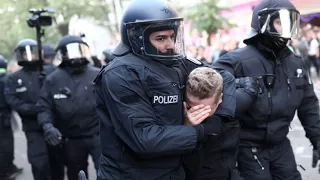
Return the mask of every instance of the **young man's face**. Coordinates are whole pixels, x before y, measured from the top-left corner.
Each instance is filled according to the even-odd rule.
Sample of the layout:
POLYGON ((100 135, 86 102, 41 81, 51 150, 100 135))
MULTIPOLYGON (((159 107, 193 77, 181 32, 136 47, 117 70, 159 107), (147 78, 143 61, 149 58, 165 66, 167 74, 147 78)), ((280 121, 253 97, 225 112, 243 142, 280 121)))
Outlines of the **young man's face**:
POLYGON ((175 34, 174 30, 163 30, 165 31, 160 31, 154 32, 150 34, 149 39, 152 45, 159 51, 163 54, 165 54, 172 53, 174 50, 175 44, 174 40, 175 34))
POLYGON ((219 100, 217 101, 215 96, 210 97, 205 99, 200 99, 191 95, 187 93, 186 98, 187 109, 189 109, 195 106, 200 105, 202 104, 206 106, 210 106, 211 108, 211 112, 209 116, 213 115, 215 112, 218 106, 222 101, 222 93, 219 97, 219 100))

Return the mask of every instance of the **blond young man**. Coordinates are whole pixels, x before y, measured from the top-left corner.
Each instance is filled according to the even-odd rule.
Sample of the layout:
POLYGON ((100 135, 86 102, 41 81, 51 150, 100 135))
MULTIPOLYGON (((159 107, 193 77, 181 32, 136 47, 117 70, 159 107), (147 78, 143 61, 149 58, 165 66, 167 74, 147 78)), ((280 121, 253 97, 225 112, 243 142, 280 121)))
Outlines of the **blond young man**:
POLYGON ((200 67, 195 69, 189 74, 188 79, 186 85, 186 90, 184 106, 185 118, 185 125, 193 125, 200 124, 196 122, 202 122, 206 118, 214 114, 218 106, 222 101, 222 95, 223 81, 222 77, 218 72, 211 68, 207 67, 200 67))
MULTIPOLYGON (((202 121, 206 124, 206 118, 210 116, 215 116, 214 114, 217 108, 222 101, 223 80, 221 75, 215 70, 211 68, 207 67, 200 67, 193 70, 189 75, 186 83, 185 100, 184 104, 185 120, 184 125, 195 125, 202 121)), ((210 151, 210 147, 205 150, 205 146, 199 148, 191 153, 186 154, 184 157, 184 166, 186 174, 186 180, 197 180, 210 178, 214 175, 208 173, 202 168, 205 162, 204 158, 212 159, 212 156, 206 156, 206 151, 210 151)), ((208 136, 205 144, 212 143, 210 144, 215 144, 216 140, 219 136, 217 134, 213 134, 208 136)), ((220 127, 220 123, 217 118, 217 127, 220 127)))

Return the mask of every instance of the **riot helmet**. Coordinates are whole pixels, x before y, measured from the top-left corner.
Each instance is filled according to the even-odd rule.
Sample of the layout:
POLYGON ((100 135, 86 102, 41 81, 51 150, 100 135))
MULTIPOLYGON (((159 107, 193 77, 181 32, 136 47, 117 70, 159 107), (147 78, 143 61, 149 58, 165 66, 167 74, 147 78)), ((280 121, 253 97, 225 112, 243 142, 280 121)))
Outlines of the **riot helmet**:
POLYGON ((58 44, 56 48, 57 58, 63 62, 59 65, 62 66, 66 65, 75 68, 79 68, 89 63, 88 58, 90 58, 91 57, 88 45, 81 38, 77 36, 69 35, 65 35, 67 36, 62 37, 58 44))
POLYGON ((20 41, 19 41, 15 48, 14 52, 15 52, 16 59, 18 63, 18 65, 23 66, 27 64, 37 63, 40 62, 39 56, 37 43, 35 40, 29 39, 24 39, 20 41))
POLYGON ((263 0, 254 8, 253 12, 251 26, 252 29, 250 35, 243 42, 247 44, 259 34, 265 35, 269 37, 280 44, 278 45, 286 45, 286 42, 292 38, 295 39, 299 37, 300 31, 299 33, 300 25, 300 14, 289 0, 263 0))
POLYGON ((116 56, 123 54, 131 50, 136 55, 146 58, 150 58, 158 60, 177 60, 185 57, 185 53, 183 29, 183 18, 180 17, 177 12, 167 0, 132 0, 123 15, 121 25, 121 41, 115 48, 112 53, 116 56))

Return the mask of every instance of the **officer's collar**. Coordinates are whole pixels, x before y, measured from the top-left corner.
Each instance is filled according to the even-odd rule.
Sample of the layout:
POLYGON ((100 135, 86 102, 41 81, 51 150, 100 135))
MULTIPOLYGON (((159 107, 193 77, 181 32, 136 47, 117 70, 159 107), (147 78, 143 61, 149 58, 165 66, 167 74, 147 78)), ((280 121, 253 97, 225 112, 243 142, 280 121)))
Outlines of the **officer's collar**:
POLYGON ((287 56, 289 52, 291 52, 289 48, 287 47, 280 51, 281 52, 276 53, 272 50, 266 46, 259 42, 257 42, 256 45, 256 47, 263 55, 264 56, 268 59, 273 60, 280 60, 286 56, 287 56))
POLYGON ((111 53, 116 56, 123 56, 131 52, 131 49, 121 41, 120 41, 112 51, 111 53))

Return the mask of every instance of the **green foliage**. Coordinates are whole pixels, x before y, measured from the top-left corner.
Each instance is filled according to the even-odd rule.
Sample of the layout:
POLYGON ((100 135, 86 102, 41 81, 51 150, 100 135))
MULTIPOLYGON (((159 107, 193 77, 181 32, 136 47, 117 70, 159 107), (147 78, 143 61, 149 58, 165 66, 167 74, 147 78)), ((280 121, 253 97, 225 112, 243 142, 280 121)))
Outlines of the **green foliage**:
POLYGON ((188 9, 186 13, 186 17, 192 21, 192 26, 197 29, 201 31, 205 31, 209 34, 214 33, 225 24, 227 24, 227 20, 219 15, 220 11, 224 9, 218 7, 217 4, 219 0, 198 0, 198 3, 193 7, 188 9))
POLYGON ((105 2, 105 0, 1 0, 0 9, 0 33, 1 31, 0 40, 0 54, 2 54, 9 59, 12 58, 14 48, 18 41, 25 38, 29 38, 36 39, 36 32, 34 28, 31 28, 27 25, 26 20, 29 15, 28 9, 34 8, 38 9, 40 8, 47 7, 54 8, 56 12, 52 15, 56 18, 56 22, 50 27, 45 27, 45 37, 43 38, 44 42, 55 45, 58 41, 61 35, 65 35, 68 31, 67 27, 70 19, 73 15, 77 15, 80 17, 91 17, 99 21, 103 20, 107 20, 107 15, 109 12, 109 7, 105 2))

